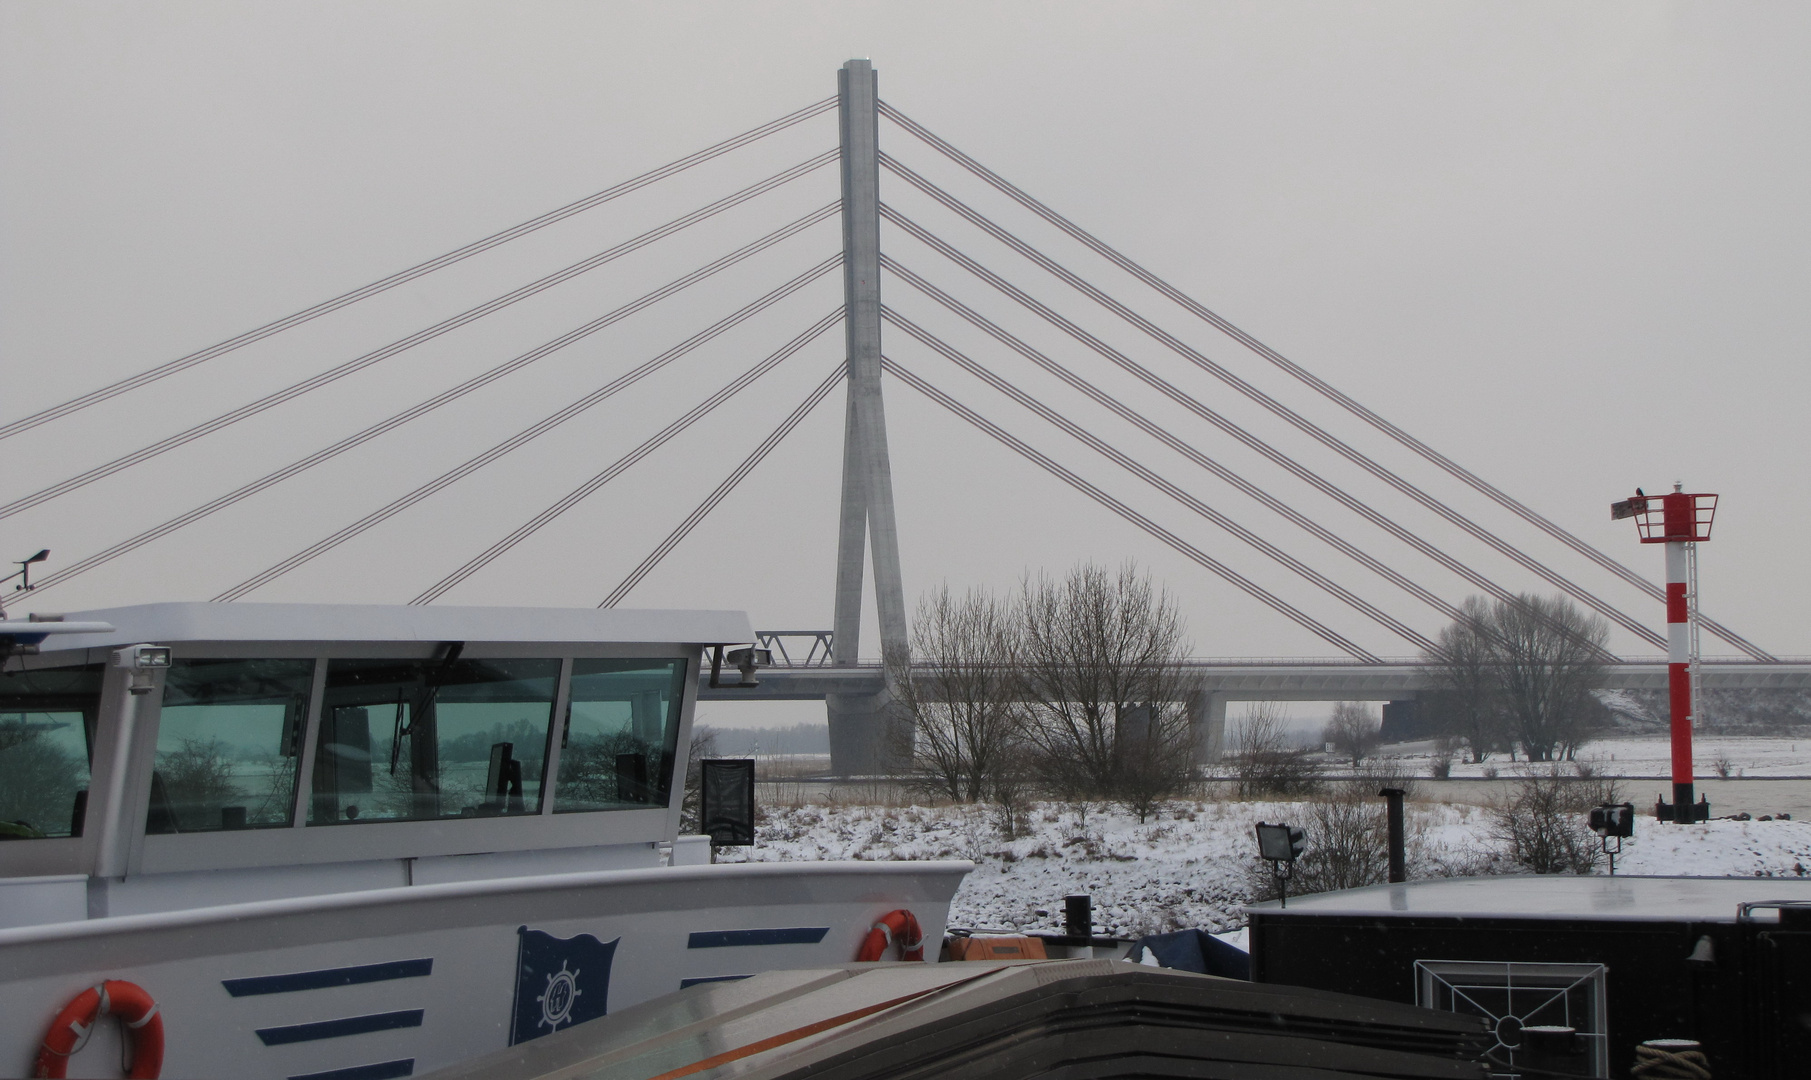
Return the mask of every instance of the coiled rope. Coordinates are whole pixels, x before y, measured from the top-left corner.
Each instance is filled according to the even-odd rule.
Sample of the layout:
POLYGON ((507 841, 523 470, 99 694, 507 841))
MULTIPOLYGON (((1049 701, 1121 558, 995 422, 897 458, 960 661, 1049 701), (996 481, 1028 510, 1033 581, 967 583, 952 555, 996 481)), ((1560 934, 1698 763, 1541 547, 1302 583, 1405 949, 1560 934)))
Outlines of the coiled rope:
POLYGON ((1636 1062, 1631 1069, 1631 1075, 1642 1080, 1712 1080, 1708 1060, 1697 1042, 1688 1040, 1651 1040, 1635 1047, 1636 1062))

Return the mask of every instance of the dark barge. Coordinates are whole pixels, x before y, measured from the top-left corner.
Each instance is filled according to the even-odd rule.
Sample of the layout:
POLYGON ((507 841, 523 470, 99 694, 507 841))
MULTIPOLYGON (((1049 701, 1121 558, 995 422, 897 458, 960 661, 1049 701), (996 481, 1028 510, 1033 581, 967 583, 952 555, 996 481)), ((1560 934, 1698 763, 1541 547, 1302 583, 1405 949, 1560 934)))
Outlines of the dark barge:
POLYGON ((1498 1033, 1491 1057, 1506 1066, 1536 1064, 1528 1059, 1552 1051, 1547 1032, 1525 1036, 1523 1028, 1573 1028, 1564 1072, 1599 1077, 1628 1075, 1638 1044, 1651 1039, 1696 1039, 1710 1059, 1712 1075, 1771 1080, 1802 1076, 1811 1055, 1811 879, 1525 876, 1445 879, 1375 886, 1290 899, 1285 910, 1272 901, 1249 910, 1253 980, 1353 994, 1485 1017, 1498 1033))

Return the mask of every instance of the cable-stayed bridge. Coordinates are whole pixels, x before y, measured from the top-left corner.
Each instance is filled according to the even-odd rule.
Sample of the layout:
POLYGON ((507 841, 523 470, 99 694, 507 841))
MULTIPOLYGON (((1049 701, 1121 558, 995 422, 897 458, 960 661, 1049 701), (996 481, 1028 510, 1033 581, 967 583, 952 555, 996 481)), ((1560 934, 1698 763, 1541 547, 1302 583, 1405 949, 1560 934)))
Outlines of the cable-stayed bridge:
MULTIPOLYGON (((907 647, 908 625, 882 386, 908 389, 1007 453, 1342 655, 1339 661, 1201 661, 1200 718, 1212 737, 1229 701, 1243 697, 1400 699, 1415 693, 1413 665, 1366 646, 1344 622, 1355 619, 1418 653, 1468 593, 1507 599, 1533 582, 1603 617, 1622 638, 1659 651, 1663 590, 1651 580, 1325 382, 878 97, 873 67, 853 60, 840 69, 837 94, 611 187, 218 343, 0 425, 0 441, 80 421, 85 411, 529 238, 782 135, 836 124, 836 144, 490 299, 138 447, 0 503, 0 519, 15 517, 243 424, 303 407, 326 389, 580 279, 671 244, 702 223, 841 177, 838 194, 681 274, 654 277, 634 296, 529 348, 179 513, 107 542, 37 579, 38 590, 54 590, 369 445, 378 454, 439 409, 510 385, 559 352, 617 328, 657 321, 674 343, 354 519, 302 539, 212 596, 221 603, 243 600, 639 387, 744 328, 792 320, 759 358, 609 462, 574 461, 577 482, 528 516, 482 535, 482 548, 415 592, 409 603, 438 603, 778 370, 819 362, 804 396, 597 603, 619 606, 839 387, 845 412, 832 628, 803 635, 819 647, 767 674, 755 697, 826 699, 838 771, 860 771, 876 759, 885 688, 879 665, 861 662, 863 592, 871 578, 882 654, 907 647), (805 249, 809 258, 712 322, 670 326, 668 301, 805 249), (1106 471, 1105 483, 976 405, 973 386, 1106 471), (941 169, 1039 229, 1010 228, 934 173, 941 169), (1246 373, 1197 344, 1201 330, 1230 340, 1258 369, 1246 373), (800 310, 841 274, 842 297, 832 309, 800 310), (1432 472, 1441 490, 1389 463, 1406 457, 1432 472), (1144 499, 1160 499, 1186 526, 1153 515, 1144 499), (1339 416, 1371 442, 1337 433, 1325 417, 1339 416), (1510 540, 1499 522, 1510 522, 1537 542, 1510 540), (841 244, 824 243, 832 221, 841 224, 841 244), (1278 384, 1309 402, 1291 404, 1278 384)), ((1705 685, 1811 685, 1811 664, 1783 661, 1721 621, 1704 618, 1704 629, 1737 655, 1705 661, 1705 685)), ((1616 686, 1662 685, 1664 664, 1627 661, 1611 669, 1616 686)))

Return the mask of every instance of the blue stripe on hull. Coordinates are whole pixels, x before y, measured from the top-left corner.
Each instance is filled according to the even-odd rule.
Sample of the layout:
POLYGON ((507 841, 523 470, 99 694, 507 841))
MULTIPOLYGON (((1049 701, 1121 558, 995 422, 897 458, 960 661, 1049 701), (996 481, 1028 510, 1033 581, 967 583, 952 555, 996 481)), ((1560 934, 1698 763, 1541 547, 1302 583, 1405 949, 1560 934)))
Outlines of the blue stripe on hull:
POLYGON ((264 976, 224 980, 222 984, 231 996, 236 997, 292 992, 426 976, 431 974, 433 958, 418 959, 264 976))
POLYGON ((401 1059, 391 1061, 292 1076, 287 1080, 391 1080, 395 1078, 412 1076, 415 1059, 401 1059))
POLYGON ((259 1029, 255 1032, 266 1046, 271 1046, 333 1038, 365 1033, 421 1026, 425 1010, 416 1009, 359 1016, 287 1026, 259 1029))
POLYGON ((690 934, 688 944, 689 949, 792 944, 814 944, 819 942, 827 935, 828 927, 794 927, 790 928, 777 928, 696 932, 690 934))

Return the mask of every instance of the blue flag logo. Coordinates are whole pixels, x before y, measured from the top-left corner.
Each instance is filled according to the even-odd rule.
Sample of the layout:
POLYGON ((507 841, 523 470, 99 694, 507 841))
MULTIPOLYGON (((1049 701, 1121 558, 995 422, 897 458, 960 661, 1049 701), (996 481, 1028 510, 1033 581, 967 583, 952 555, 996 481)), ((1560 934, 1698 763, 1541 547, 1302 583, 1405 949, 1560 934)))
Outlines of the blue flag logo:
POLYGON ((518 930, 519 945, 515 997, 510 1044, 514 1045, 566 1027, 605 1015, 612 963, 619 938, 606 943, 586 933, 565 940, 521 925, 518 930))

